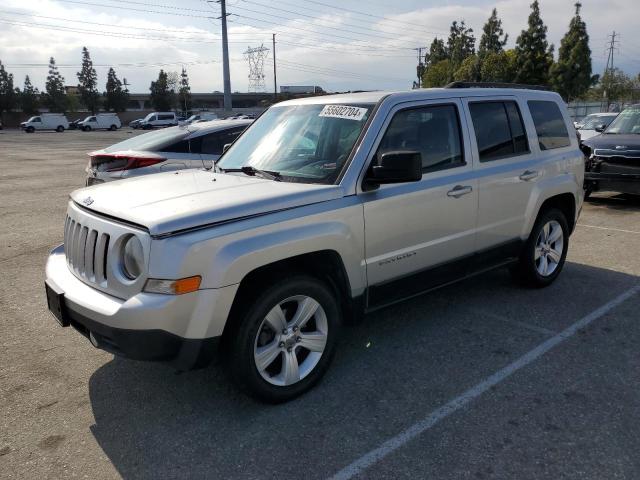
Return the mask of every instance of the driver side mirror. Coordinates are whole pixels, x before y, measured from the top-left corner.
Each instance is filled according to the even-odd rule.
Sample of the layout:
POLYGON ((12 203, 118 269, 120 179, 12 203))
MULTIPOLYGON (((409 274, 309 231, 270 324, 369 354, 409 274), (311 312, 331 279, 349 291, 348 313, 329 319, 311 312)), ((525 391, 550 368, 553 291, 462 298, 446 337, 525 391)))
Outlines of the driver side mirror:
POLYGON ((381 184, 386 184, 412 182, 419 181, 422 179, 422 164, 421 153, 417 151, 390 151, 375 157, 366 175, 363 187, 366 191, 375 189, 381 184))
POLYGON ((595 131, 600 133, 602 132, 606 129, 606 125, 602 124, 603 125, 596 126, 595 131))

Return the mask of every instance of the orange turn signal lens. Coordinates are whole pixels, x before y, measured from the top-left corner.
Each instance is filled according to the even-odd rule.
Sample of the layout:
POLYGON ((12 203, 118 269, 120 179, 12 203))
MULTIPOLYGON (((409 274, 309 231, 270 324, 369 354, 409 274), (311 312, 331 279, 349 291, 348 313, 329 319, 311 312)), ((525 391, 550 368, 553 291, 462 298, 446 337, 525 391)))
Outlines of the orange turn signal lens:
POLYGON ((176 280, 148 279, 143 290, 149 293, 154 293, 176 295, 180 295, 193 292, 199 289, 201 282, 201 276, 194 276, 176 280))

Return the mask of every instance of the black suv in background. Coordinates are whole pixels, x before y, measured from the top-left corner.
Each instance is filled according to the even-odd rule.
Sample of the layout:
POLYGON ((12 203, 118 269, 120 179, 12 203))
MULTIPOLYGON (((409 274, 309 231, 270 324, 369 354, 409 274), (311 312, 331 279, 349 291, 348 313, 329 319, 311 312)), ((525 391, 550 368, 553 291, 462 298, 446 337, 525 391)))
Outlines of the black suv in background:
POLYGON ((581 147, 586 157, 585 188, 585 199, 594 191, 610 191, 631 194, 640 195, 640 103, 624 109, 605 130, 602 134, 588 139, 582 142, 581 147))

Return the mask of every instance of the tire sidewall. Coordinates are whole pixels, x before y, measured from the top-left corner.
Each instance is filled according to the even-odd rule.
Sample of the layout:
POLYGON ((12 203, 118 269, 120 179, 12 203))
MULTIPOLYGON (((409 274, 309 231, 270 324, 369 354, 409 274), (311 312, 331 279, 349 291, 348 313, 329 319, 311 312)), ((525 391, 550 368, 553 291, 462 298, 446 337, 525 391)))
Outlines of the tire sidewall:
POLYGON ((544 287, 550 285, 556 279, 563 269, 569 245, 569 237, 570 233, 567 221, 563 213, 557 209, 550 209, 541 215, 537 220, 525 247, 525 251, 522 259, 526 267, 526 275, 530 281, 534 286, 544 287), (557 221, 562 227, 564 243, 560 261, 554 272, 548 276, 544 276, 540 275, 535 266, 535 250, 538 237, 544 225, 553 220, 557 221))
POLYGON ((295 276, 266 290, 250 303, 239 316, 236 329, 233 333, 228 358, 231 362, 230 367, 232 378, 241 389, 258 399, 272 403, 284 402, 305 392, 321 379, 328 368, 334 352, 341 314, 338 304, 328 286, 312 277, 304 276, 295 276), (266 314, 277 304, 287 298, 296 295, 306 295, 318 301, 326 313, 328 325, 327 343, 321 358, 311 373, 294 385, 286 386, 272 385, 263 378, 255 365, 254 350, 256 336, 266 314))

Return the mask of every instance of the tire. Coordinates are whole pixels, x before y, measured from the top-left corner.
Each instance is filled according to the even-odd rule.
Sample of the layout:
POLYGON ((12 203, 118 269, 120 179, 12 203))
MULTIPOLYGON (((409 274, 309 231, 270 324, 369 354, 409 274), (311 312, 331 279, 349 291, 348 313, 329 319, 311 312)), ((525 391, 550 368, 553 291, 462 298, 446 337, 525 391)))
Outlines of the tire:
POLYGON ((60 125, 56 128, 56 132, 60 133, 64 131, 65 130, 63 126, 61 125, 60 125))
POLYGON ((327 285, 316 278, 304 275, 294 275, 265 289, 252 299, 242 302, 246 306, 231 319, 235 324, 226 346, 226 359, 231 379, 241 390, 257 399, 270 403, 281 403, 297 397, 315 385, 322 377, 331 363, 341 318, 341 311, 333 293, 327 285), (299 329, 294 325, 296 313, 302 314, 313 309, 313 313, 302 321, 299 329))
POLYGON ((84 126, 83 129, 83 131, 88 132, 92 130, 92 127, 90 126, 84 126))
POLYGON ((35 129, 33 126, 28 126, 30 127, 27 127, 25 131, 27 132, 25 133, 34 133, 35 129))
POLYGON ((109 128, 110 131, 115 131, 117 130, 117 126, 115 125, 111 125, 109 128))
POLYGON ((564 265, 568 249, 570 232, 566 218, 560 210, 554 208, 545 211, 540 214, 524 247, 517 264, 511 270, 516 280, 525 285, 536 288, 545 287, 553 283, 560 273, 564 265))

